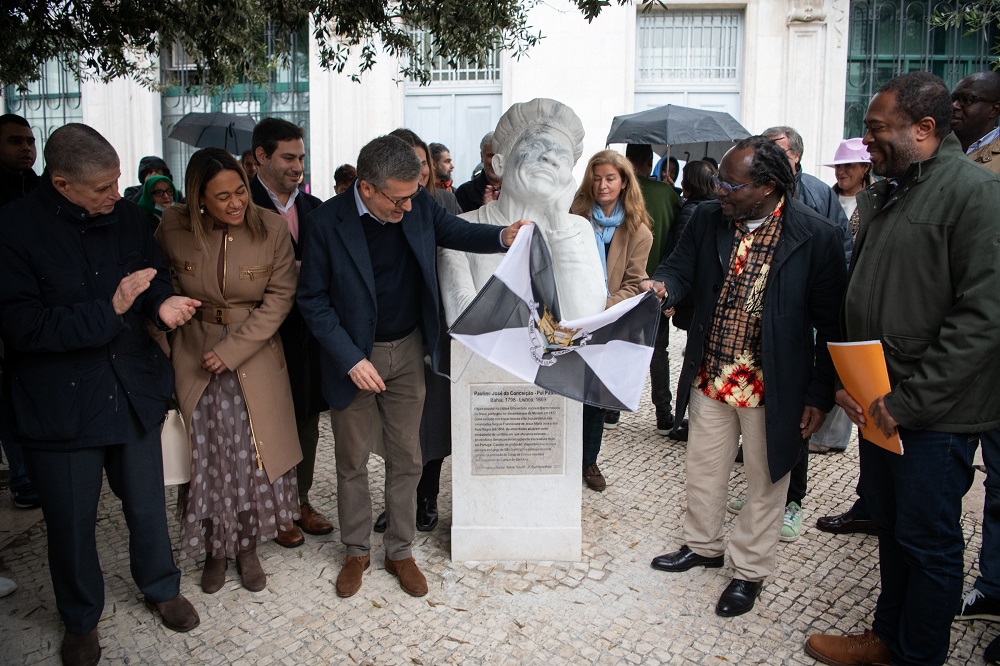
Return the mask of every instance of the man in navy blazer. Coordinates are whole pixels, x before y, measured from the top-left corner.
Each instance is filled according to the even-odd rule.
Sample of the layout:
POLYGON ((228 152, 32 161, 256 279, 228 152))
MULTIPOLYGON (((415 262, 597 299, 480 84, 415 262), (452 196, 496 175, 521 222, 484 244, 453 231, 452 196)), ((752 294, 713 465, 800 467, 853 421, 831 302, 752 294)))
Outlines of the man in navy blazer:
POLYGON ((445 337, 440 327, 439 292, 436 275, 436 248, 440 246, 468 252, 490 253, 504 251, 512 242, 523 220, 499 231, 496 226, 471 224, 444 211, 418 184, 421 166, 412 147, 394 136, 382 136, 368 143, 359 153, 356 184, 310 214, 298 289, 298 307, 321 347, 321 372, 324 394, 331 408, 338 482, 338 515, 347 558, 335 584, 340 597, 355 595, 369 566, 372 514, 367 465, 376 428, 383 439, 386 456, 386 510, 389 525, 384 538, 386 571, 399 577, 402 589, 415 597, 427 594, 427 581, 412 558, 411 543, 415 533, 416 489, 423 468, 418 435, 425 390, 423 374, 424 340, 432 351, 432 367, 438 369, 445 337))

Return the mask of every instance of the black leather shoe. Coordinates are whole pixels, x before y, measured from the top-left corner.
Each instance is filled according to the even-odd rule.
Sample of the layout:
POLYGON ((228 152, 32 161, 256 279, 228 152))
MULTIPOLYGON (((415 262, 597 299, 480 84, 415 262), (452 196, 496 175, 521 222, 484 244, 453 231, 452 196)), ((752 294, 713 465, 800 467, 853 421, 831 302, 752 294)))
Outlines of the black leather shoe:
POLYGON ((877 529, 875 523, 871 520, 862 519, 856 518, 853 508, 842 514, 822 517, 818 519, 816 525, 819 530, 831 533, 840 534, 863 533, 861 534, 877 535, 877 529))
POLYGON ((1000 637, 994 639, 987 647, 984 652, 984 659, 987 664, 1000 664, 1000 637))
POLYGON ((387 520, 387 516, 385 510, 379 514, 373 526, 373 530, 378 533, 385 533, 388 525, 387 520))
POLYGON ((416 516, 416 530, 423 532, 427 532, 432 531, 438 522, 438 514, 436 504, 436 498, 418 498, 416 516))
POLYGON ((752 582, 734 578, 723 592, 716 607, 716 614, 723 617, 734 617, 752 610, 762 589, 762 582, 752 582))
POLYGON ((678 441, 688 441, 689 423, 688 419, 684 418, 679 424, 676 424, 669 434, 669 438, 678 441))
POLYGON ((708 557, 699 555, 690 550, 688 546, 684 545, 678 551, 658 556, 652 560, 651 565, 654 569, 670 572, 682 572, 697 566, 708 568, 721 568, 724 563, 724 556, 708 557))

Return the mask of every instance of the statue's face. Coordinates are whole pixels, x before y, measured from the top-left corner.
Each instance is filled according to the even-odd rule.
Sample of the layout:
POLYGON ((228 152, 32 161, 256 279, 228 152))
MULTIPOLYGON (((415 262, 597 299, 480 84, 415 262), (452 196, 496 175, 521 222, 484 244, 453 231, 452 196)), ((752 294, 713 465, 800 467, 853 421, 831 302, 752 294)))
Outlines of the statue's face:
POLYGON ((503 170, 504 195, 516 196, 535 201, 555 200, 567 189, 573 189, 575 185, 572 172, 574 161, 573 147, 568 136, 554 128, 543 126, 526 133, 516 145, 507 159, 508 166, 503 170))

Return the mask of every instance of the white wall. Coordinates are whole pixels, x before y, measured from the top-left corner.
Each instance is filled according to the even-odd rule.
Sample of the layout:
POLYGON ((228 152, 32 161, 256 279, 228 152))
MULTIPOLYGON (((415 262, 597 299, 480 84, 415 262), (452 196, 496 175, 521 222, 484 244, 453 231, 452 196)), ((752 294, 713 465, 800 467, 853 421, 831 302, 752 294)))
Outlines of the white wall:
POLYGON ((162 143, 160 95, 128 80, 117 80, 107 84, 91 81, 81 82, 83 122, 97 130, 109 141, 120 155, 122 176, 119 185, 121 190, 138 183, 138 164, 141 157, 148 155, 163 156, 162 143))
MULTIPOLYGON (((323 70, 319 67, 315 41, 310 37, 310 121, 312 194, 324 200, 334 195, 334 172, 339 165, 346 163, 356 165, 358 151, 370 140, 403 125, 403 86, 395 81, 398 75, 398 64, 395 59, 385 56, 380 59, 374 69, 364 74, 360 83, 353 82, 347 74, 337 74, 323 70)), ((344 72, 357 71, 357 60, 352 58, 344 72)))

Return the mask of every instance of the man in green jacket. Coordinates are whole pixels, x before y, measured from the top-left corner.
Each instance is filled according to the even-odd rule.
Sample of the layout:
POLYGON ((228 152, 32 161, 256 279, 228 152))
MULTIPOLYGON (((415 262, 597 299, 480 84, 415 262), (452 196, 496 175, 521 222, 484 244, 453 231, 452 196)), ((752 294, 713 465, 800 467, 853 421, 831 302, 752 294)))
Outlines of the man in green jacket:
POLYGON ((811 636, 805 645, 808 654, 828 664, 943 664, 948 656, 951 623, 960 603, 964 573, 961 500, 973 481, 973 458, 980 433, 1000 425, 1000 402, 995 395, 995 381, 1000 365, 1000 231, 1000 179, 966 158, 957 139, 949 134, 952 106, 948 89, 938 77, 925 72, 912 72, 893 79, 879 90, 867 108, 865 137, 875 173, 886 178, 858 194, 861 221, 842 312, 847 341, 881 340, 886 355, 891 391, 864 406, 841 389, 836 401, 859 427, 869 419, 885 434, 899 433, 905 452, 900 457, 861 438, 862 489, 878 529, 881 583, 872 631, 848 636, 811 636))

